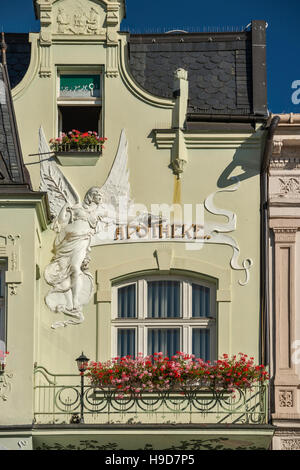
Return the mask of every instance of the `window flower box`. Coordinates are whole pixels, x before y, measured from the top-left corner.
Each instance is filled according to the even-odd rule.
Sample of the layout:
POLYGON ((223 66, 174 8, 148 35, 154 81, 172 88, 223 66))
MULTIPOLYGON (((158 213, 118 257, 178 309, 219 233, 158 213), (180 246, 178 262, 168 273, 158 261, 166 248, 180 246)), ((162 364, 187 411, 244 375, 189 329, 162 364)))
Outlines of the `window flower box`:
POLYGON ((83 133, 76 130, 72 130, 67 134, 63 133, 59 138, 50 140, 51 147, 59 163, 63 166, 95 166, 99 158, 102 153, 103 145, 107 139, 103 137, 99 137, 97 133, 90 131, 83 133))
POLYGON ((163 357, 163 353, 156 353, 152 356, 144 357, 140 355, 135 359, 127 356, 103 363, 90 362, 87 375, 90 379, 90 383, 94 388, 115 390, 117 398, 123 398, 127 396, 139 396, 146 392, 157 393, 175 392, 181 394, 191 393, 201 390, 206 393, 210 391, 217 393, 232 392, 249 389, 256 383, 264 383, 269 377, 264 365, 254 365, 254 358, 249 358, 244 354, 230 358, 225 353, 221 359, 212 363, 208 361, 203 361, 185 353, 178 352, 173 358, 163 357))

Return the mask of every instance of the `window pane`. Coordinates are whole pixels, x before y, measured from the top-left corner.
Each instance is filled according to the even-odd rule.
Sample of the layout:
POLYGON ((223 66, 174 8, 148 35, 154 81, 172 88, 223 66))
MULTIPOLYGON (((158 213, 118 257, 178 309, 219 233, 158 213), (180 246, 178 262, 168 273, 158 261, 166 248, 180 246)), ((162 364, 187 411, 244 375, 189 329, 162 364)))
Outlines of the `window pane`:
POLYGON ((137 356, 136 355, 135 348, 135 329, 118 329, 118 344, 117 353, 119 357, 121 357, 129 355, 133 357, 137 356))
POLYGON ((152 281, 148 283, 148 317, 153 318, 164 318, 179 317, 181 316, 180 305, 181 305, 180 298, 180 281, 152 281))
POLYGON ((70 97, 74 98, 79 97, 100 97, 100 75, 82 75, 78 74, 76 75, 61 75, 60 80, 60 97, 70 97))
POLYGON ((75 129, 81 132, 94 131, 98 133, 99 131, 99 123, 101 112, 101 107, 97 106, 59 106, 62 122, 62 132, 67 133, 73 129, 75 129))
POLYGON ((132 284, 118 289, 118 318, 132 318, 136 317, 136 284, 132 284))
POLYGON ((192 317, 206 317, 210 316, 210 289, 207 287, 195 284, 192 284, 192 317))
POLYGON ((210 330, 201 328, 203 329, 193 329, 192 336, 192 354, 194 354, 196 358, 200 358, 206 361, 211 359, 210 356, 210 330))
POLYGON ((180 329, 148 329, 148 355, 153 355, 156 351, 156 353, 161 352, 166 356, 171 357, 177 353, 180 349, 180 329))

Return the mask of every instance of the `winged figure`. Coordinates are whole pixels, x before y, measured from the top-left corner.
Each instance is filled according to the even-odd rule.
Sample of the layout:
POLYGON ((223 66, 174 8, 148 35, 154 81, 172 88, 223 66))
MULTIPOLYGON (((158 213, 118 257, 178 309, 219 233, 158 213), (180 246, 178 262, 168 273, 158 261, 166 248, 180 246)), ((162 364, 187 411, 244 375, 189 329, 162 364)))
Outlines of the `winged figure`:
MULTIPOLYGON (((54 158, 41 159, 41 176, 40 191, 47 191, 52 219, 51 227, 56 233, 53 250, 54 255, 44 274, 45 280, 52 287, 45 299, 47 305, 54 313, 63 313, 73 318, 64 321, 58 321, 53 324, 52 328, 82 323, 84 319, 83 308, 90 300, 93 290, 93 278, 88 269, 92 239, 96 233, 104 238, 108 235, 113 233, 120 216, 119 205, 121 197, 129 209, 133 203, 130 197, 129 173, 127 169, 127 153, 128 145, 124 129, 122 129, 118 150, 108 178, 102 187, 93 187, 88 190, 82 202, 78 194, 63 174, 56 163, 54 158)), ((39 129, 39 152, 41 156, 46 153, 50 153, 50 149, 42 128, 39 129)))

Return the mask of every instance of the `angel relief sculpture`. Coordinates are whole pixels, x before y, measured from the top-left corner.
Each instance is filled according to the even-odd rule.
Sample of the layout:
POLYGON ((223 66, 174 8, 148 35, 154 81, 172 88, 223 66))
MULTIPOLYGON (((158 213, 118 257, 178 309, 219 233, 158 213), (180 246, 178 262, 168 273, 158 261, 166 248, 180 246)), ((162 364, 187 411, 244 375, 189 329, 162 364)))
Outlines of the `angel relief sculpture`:
MULTIPOLYGON (((127 142, 124 129, 121 134, 118 151, 108 178, 102 188, 93 187, 88 190, 82 202, 76 191, 67 180, 53 158, 41 160, 41 179, 40 190, 47 192, 53 221, 51 227, 56 233, 53 250, 54 255, 44 274, 46 282, 52 287, 45 299, 47 305, 54 313, 62 313, 73 318, 68 320, 55 322, 51 327, 55 328, 72 324, 80 324, 84 319, 83 308, 90 300, 93 290, 93 278, 88 269, 89 264, 92 238, 96 233, 105 238, 113 234, 116 226, 120 221, 118 204, 120 198, 126 201, 128 207, 133 203, 130 199, 129 175, 127 169, 127 142)), ((38 151, 42 154, 50 151, 42 127, 39 132, 40 145, 38 151)))

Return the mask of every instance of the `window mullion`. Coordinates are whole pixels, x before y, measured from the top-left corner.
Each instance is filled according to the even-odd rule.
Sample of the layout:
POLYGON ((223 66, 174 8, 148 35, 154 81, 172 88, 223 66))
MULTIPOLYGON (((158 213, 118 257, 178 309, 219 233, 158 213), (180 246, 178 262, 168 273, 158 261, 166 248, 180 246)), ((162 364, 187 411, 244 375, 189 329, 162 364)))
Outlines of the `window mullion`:
POLYGON ((190 286, 188 282, 183 281, 181 284, 182 284, 182 318, 186 319, 191 317, 190 312, 190 298, 189 300, 190 294, 190 286))
POLYGON ((181 344, 182 352, 189 353, 190 353, 189 336, 189 325, 184 325, 182 329, 182 342, 181 344))

